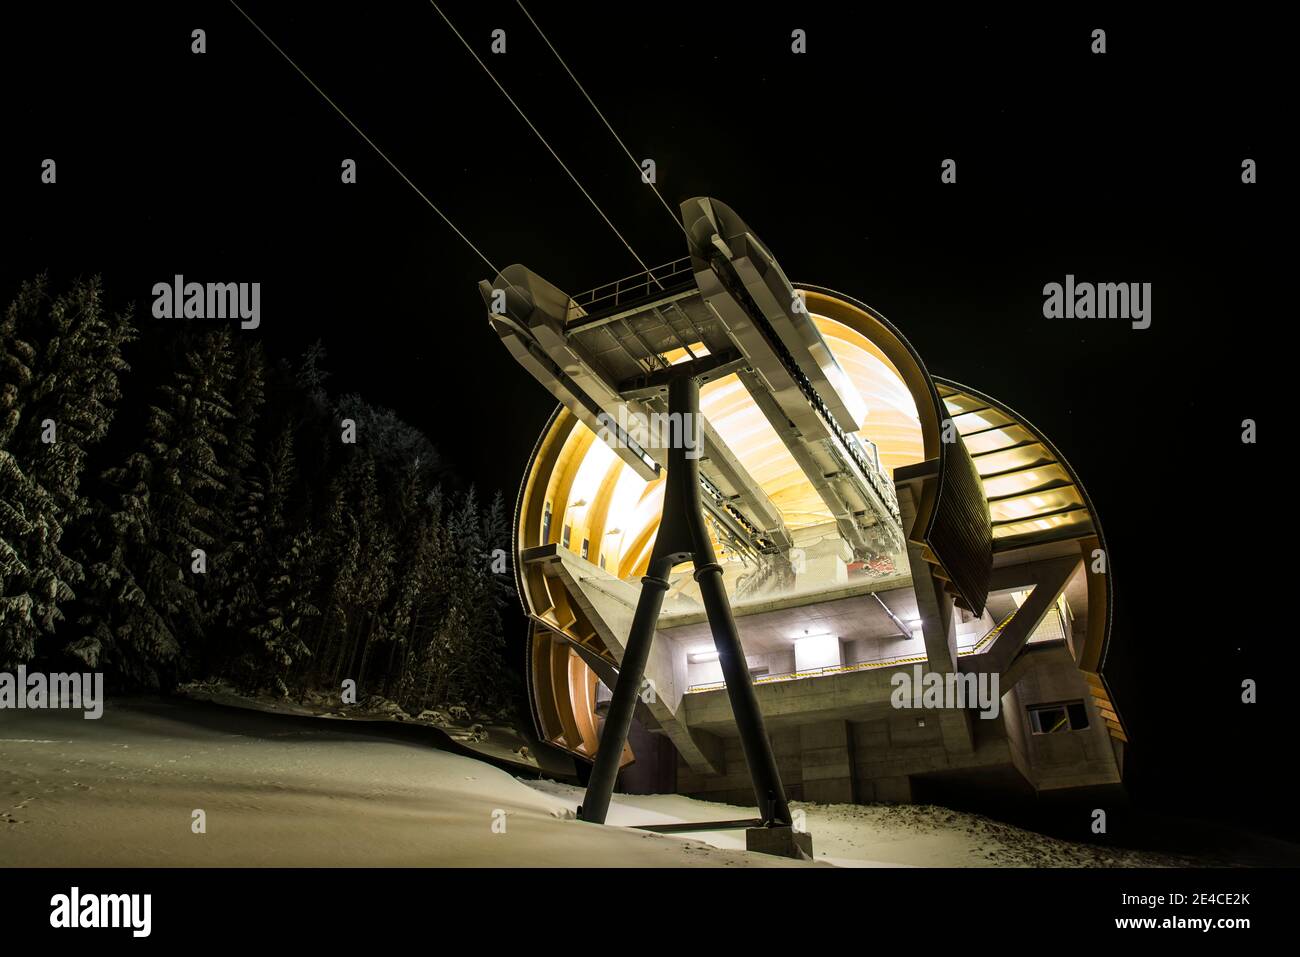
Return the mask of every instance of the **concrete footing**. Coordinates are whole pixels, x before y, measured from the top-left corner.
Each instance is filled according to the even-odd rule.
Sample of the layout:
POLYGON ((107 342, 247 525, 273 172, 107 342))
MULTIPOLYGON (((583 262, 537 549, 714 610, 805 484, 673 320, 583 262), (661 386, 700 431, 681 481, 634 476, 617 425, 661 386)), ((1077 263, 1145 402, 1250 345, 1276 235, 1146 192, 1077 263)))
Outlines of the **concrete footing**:
POLYGON ((746 829, 746 849, 750 851, 771 854, 796 859, 813 860, 812 838, 810 833, 797 831, 787 825, 768 827, 755 827, 746 829))

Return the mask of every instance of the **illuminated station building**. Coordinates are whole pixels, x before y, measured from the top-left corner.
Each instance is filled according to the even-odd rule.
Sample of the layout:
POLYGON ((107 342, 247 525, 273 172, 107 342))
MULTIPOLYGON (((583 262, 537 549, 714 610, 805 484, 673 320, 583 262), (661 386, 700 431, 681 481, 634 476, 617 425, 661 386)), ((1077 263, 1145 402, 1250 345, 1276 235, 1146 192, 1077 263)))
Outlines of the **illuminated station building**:
MULTIPOLYGON (((1119 785, 1126 732, 1101 672, 1110 632, 1112 593, 1101 527, 1078 477, 1046 437, 1017 412, 980 390, 932 375, 903 335, 871 307, 821 287, 788 283, 772 255, 732 209, 701 197, 681 204, 690 256, 572 298, 519 265, 480 285, 494 327, 514 356, 560 403, 537 442, 519 493, 514 524, 517 585, 530 624, 528 690, 538 736, 581 761, 593 761, 661 517, 667 458, 652 429, 635 430, 666 408, 655 373, 686 361, 701 363, 699 477, 706 520, 776 763, 788 797, 821 803, 910 802, 951 794, 1032 794, 1119 785), (996 718, 981 718, 976 707, 924 709, 894 707, 895 674, 915 675, 921 673, 997 675, 1001 697, 996 718)), ((620 787, 629 792, 672 792, 752 807, 754 794, 691 563, 673 569, 621 763, 620 787)))

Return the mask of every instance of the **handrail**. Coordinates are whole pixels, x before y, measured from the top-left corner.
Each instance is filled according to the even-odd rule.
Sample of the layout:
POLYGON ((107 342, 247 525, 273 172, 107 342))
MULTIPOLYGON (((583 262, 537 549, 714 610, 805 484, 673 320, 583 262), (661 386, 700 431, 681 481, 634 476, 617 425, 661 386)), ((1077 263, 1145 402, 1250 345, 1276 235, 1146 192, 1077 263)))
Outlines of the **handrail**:
POLYGON ((1004 630, 1019 610, 1017 606, 1002 621, 976 642, 964 649, 958 647, 958 657, 977 653, 982 647, 990 642, 1004 630))
POLYGON ((572 296, 572 301, 589 313, 597 303, 610 306, 616 306, 629 300, 642 298, 651 293, 653 284, 659 284, 664 280, 670 280, 682 274, 691 272, 690 257, 686 256, 616 280, 572 296))
MULTIPOLYGON (((840 425, 788 350, 768 327, 769 337, 779 359, 796 382, 810 404, 827 425, 843 452, 857 468, 895 522, 901 521, 896 489, 885 473, 876 444, 855 432, 848 432, 840 425)), ((612 310, 629 301, 644 299, 652 294, 651 283, 658 283, 661 291, 665 291, 663 281, 693 271, 691 256, 686 256, 574 295, 571 299, 587 316, 606 310, 612 310)))
MULTIPOLYGON (((752 679, 754 684, 760 684, 840 673, 848 673, 885 667, 896 664, 903 664, 927 661, 927 655, 918 656, 891 657, 858 662, 847 665, 830 666, 778 674, 757 676, 752 679)), ((725 682, 720 681, 688 686, 687 693, 720 689, 725 687, 725 682)))
MULTIPOLYGON (((913 656, 889 656, 848 664, 752 677, 753 684, 760 684, 841 673, 849 673, 864 670, 871 670, 896 665, 928 661, 928 655, 913 656)), ((975 643, 967 648, 958 650, 958 656, 974 654, 1004 630, 1019 609, 1017 608, 975 643)), ((725 682, 719 681, 689 686, 686 693, 714 690, 725 688, 725 682)))

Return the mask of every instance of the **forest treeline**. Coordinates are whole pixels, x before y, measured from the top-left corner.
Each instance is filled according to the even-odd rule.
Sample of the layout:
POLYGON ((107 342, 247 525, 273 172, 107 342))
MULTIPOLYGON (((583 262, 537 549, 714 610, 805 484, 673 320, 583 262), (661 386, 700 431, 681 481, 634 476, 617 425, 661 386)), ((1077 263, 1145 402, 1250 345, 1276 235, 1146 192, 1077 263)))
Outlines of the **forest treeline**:
POLYGON ((323 346, 311 345, 300 359, 269 364, 260 346, 221 327, 191 327, 179 333, 166 368, 141 381, 127 361, 140 332, 129 312, 106 310, 100 279, 79 280, 55 296, 44 276, 23 284, 0 324, 0 670, 36 662, 52 669, 102 669, 117 687, 170 688, 191 679, 225 678, 247 692, 337 691, 345 678, 412 711, 454 703, 507 711, 513 689, 504 677, 502 610, 513 588, 508 568, 509 528, 501 497, 481 503, 474 491, 444 492, 435 447, 418 429, 356 395, 329 396, 323 346), (142 415, 119 416, 126 392, 144 398, 142 415))

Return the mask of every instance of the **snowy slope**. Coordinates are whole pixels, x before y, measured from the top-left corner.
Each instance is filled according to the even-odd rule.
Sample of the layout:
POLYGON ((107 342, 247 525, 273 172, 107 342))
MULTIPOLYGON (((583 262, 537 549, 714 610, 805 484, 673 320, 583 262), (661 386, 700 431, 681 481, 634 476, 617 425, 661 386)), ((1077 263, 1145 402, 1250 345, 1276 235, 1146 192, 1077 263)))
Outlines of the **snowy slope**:
MULTIPOLYGON (((1177 866, 1186 862, 1159 855, 1078 844, 1055 839, 976 815, 928 805, 818 805, 795 801, 790 806, 796 813, 802 811, 813 840, 816 861, 850 867, 909 866, 956 867, 976 866, 1051 867, 1177 866)), ((610 824, 632 825, 731 820, 755 817, 757 809, 700 801, 678 795, 617 795, 609 816, 610 824)), ((690 837, 720 848, 744 849, 744 835, 742 831, 694 832, 690 837)), ((582 798, 582 790, 556 782, 525 782, 563 800, 573 809, 582 798)))
MULTIPOLYGON (((0 711, 0 865, 135 866, 145 865, 288 866, 818 866, 745 852, 743 831, 670 836, 575 821, 572 816, 582 792, 566 784, 522 780, 475 759, 415 744, 355 734, 330 721, 318 729, 250 710, 200 708, 182 701, 145 700, 112 703, 98 722, 67 712, 0 711), (191 833, 192 811, 205 811, 207 833, 191 833)), ((1168 863, 1152 856, 1068 844, 971 815, 930 807, 796 805, 805 812, 818 863, 857 866, 1106 866, 1168 863)), ((670 795, 617 795, 608 820, 612 826, 754 817, 755 811, 670 795)))
POLYGON ((173 702, 112 703, 101 720, 90 721, 73 712, 0 712, 0 865, 99 866, 193 865, 300 866, 801 866, 793 862, 636 831, 592 825, 568 819, 567 802, 531 787, 482 762, 420 746, 353 735, 343 731, 280 730, 275 718, 251 712, 199 713, 173 702), (207 833, 191 833, 192 810, 206 812, 207 833))

